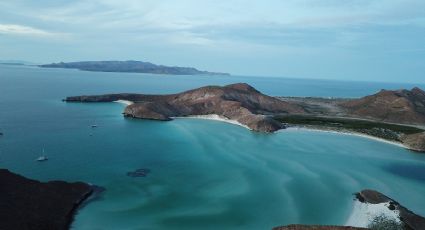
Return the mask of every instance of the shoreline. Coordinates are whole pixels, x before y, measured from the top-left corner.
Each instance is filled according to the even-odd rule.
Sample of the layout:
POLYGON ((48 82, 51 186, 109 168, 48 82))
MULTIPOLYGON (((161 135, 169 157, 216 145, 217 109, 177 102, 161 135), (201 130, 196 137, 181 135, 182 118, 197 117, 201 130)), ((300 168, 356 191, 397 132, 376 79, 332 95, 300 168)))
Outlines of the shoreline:
POLYGON ((407 146, 399 142, 387 140, 382 138, 377 137, 365 134, 347 130, 333 130, 324 128, 320 128, 297 126, 292 126, 282 130, 287 130, 291 131, 292 130, 296 131, 299 130, 315 132, 324 132, 338 134, 354 136, 365 138, 393 145, 410 150, 407 146))
MULTIPOLYGON (((321 128, 322 127, 314 127, 296 126, 292 126, 284 129, 281 129, 275 132, 295 131, 299 131, 322 132, 333 133, 335 134, 355 136, 365 138, 376 141, 392 145, 409 150, 411 150, 410 148, 400 142, 392 141, 377 137, 365 134, 347 130, 332 130, 325 127, 321 128)), ((212 120, 224 122, 240 126, 252 131, 249 127, 238 122, 216 114, 211 114, 209 115, 194 115, 178 117, 170 117, 173 119, 199 119, 212 120)))
POLYGON ((344 224, 346 226, 361 227, 366 228, 370 224, 374 217, 382 215, 386 216, 388 219, 392 219, 399 223, 400 223, 399 214, 400 216, 399 210, 391 210, 387 207, 391 204, 388 202, 375 204, 367 203, 363 203, 357 200, 355 200, 353 204, 352 210, 348 218, 344 224))
POLYGON ((128 106, 134 104, 134 102, 126 100, 117 100, 112 102, 123 104, 128 106))
POLYGON ((242 124, 239 122, 235 120, 232 120, 222 116, 220 116, 216 114, 210 114, 208 115, 194 115, 178 117, 170 117, 173 119, 199 119, 212 120, 224 122, 231 124, 237 125, 245 128, 252 131, 252 129, 247 126, 242 124))

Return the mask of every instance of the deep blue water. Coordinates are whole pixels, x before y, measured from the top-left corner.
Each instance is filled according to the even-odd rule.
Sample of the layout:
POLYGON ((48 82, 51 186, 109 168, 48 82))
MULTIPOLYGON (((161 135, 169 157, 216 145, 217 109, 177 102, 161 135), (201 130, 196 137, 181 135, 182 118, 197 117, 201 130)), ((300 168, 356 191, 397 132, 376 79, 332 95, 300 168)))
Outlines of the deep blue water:
POLYGON ((152 93, 172 93, 210 84, 221 85, 245 81, 266 94, 290 96, 359 97, 376 92, 380 89, 410 88, 414 85, 355 82, 283 79, 258 77, 198 76, 172 76, 137 74, 97 73, 58 69, 42 69, 34 67, 0 65, 0 130, 6 134, 0 138, 0 167, 9 169, 28 177, 45 181, 56 179, 71 181, 87 181, 107 188, 100 198, 85 207, 77 214, 73 229, 270 229, 274 226, 293 223, 318 224, 343 224, 350 213, 353 193, 365 188, 376 189, 397 200, 419 214, 425 215, 425 183, 424 179, 425 155, 416 153, 391 145, 359 137, 320 132, 285 130, 272 134, 262 134, 251 132, 239 126, 213 121, 190 119, 181 119, 165 122, 125 119, 120 115, 125 106, 115 103, 85 104, 60 102, 64 97, 72 95, 129 92, 152 93), (152 172, 143 178, 130 178, 125 173, 139 168, 149 168, 152 172), (34 161, 40 154, 43 147, 50 160, 42 163, 34 161), (100 126, 95 129, 89 128, 94 122, 100 126))

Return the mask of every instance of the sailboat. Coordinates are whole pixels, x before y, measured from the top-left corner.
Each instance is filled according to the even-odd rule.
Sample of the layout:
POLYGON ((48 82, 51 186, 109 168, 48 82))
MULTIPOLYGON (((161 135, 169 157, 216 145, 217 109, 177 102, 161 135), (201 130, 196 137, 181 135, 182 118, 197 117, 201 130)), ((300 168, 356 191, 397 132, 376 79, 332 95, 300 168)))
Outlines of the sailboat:
POLYGON ((43 147, 42 154, 42 155, 35 160, 40 162, 44 161, 47 161, 48 159, 45 155, 44 149, 43 147))
POLYGON ((91 126, 91 128, 94 128, 98 127, 95 121, 91 126))

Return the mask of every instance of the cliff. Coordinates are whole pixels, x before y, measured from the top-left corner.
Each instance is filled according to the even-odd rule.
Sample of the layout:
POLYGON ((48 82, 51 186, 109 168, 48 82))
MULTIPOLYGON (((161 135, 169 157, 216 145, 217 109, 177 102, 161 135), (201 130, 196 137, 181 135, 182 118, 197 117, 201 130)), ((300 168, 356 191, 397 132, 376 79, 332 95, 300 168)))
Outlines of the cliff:
POLYGON ((83 61, 81 62, 72 62, 66 63, 62 62, 49 64, 39 65, 39 67, 46 68, 62 68, 77 69, 85 71, 106 72, 120 72, 143 73, 159 74, 182 75, 230 75, 227 73, 221 73, 215 72, 201 71, 191 67, 183 67, 171 66, 157 65, 149 62, 135 61, 83 61))
POLYGON ((5 169, 0 169, 0 229, 39 230, 54 230, 69 229, 71 223, 75 212, 81 203, 89 197, 94 192, 90 185, 81 182, 71 183, 60 181, 52 181, 45 183, 29 179, 13 173, 5 169))
POLYGON ((247 84, 241 83, 223 86, 208 86, 176 94, 168 95, 119 94, 102 95, 94 96, 87 96, 67 97, 64 101, 71 102, 109 102, 119 100, 129 100, 135 103, 126 107, 124 113, 125 116, 134 118, 160 120, 165 121, 172 120, 173 117, 178 117, 196 115, 206 115, 215 114, 240 123, 255 131, 270 132, 283 128, 281 123, 273 119, 270 115, 277 113, 303 114, 304 110, 300 107, 263 94, 247 84))

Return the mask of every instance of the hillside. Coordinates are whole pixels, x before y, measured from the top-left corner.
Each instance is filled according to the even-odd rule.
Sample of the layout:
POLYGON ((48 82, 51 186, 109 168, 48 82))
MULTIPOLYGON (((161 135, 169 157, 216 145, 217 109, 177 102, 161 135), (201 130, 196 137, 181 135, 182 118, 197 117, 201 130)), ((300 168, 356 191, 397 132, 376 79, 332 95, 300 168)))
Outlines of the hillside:
POLYGON ((341 103, 340 106, 346 109, 346 113, 351 116, 372 119, 378 121, 420 125, 425 125, 425 92, 418 88, 414 88, 411 90, 398 90, 394 91, 388 90, 382 90, 376 94, 357 99, 356 99, 341 103))
POLYGON ((205 115, 216 114, 225 118, 236 121, 246 126, 255 131, 272 132, 282 128, 282 124, 273 119, 270 115, 277 113, 289 113, 301 114, 305 111, 300 107, 263 94, 247 84, 241 83, 223 86, 208 86, 199 88, 176 94, 168 95, 121 94, 115 94, 92 96, 87 96, 67 97, 64 101, 71 102, 109 102, 119 100, 127 100, 135 102, 125 108, 124 115, 128 117, 158 120, 172 120, 173 117, 180 117, 196 115, 205 115))

